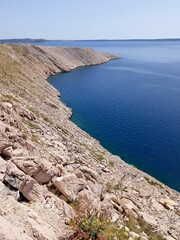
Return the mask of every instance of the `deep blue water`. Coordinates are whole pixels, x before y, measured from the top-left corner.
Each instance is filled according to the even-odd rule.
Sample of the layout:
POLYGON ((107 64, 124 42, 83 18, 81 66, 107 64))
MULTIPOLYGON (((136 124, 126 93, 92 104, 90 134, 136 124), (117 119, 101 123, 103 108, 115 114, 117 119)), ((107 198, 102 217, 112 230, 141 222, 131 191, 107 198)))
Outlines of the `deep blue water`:
POLYGON ((127 162, 135 166, 153 176, 176 190, 180 191, 180 41, 74 41, 48 41, 40 45, 56 45, 90 47, 101 51, 115 53, 122 57, 122 59, 114 60, 106 64, 90 67, 79 68, 69 73, 58 74, 49 79, 50 83, 60 91, 62 95, 61 98, 73 111, 72 121, 100 141, 102 145, 113 153, 118 155, 127 162))

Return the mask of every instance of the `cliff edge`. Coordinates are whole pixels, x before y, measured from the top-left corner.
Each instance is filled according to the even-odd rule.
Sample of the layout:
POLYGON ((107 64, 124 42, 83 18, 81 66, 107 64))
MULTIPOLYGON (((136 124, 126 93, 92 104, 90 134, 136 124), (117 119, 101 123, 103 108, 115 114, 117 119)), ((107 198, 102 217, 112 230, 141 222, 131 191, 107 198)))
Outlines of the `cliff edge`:
POLYGON ((59 99, 60 93, 49 84, 46 80, 49 76, 61 72, 70 71, 77 67, 104 63, 118 57, 110 54, 100 53, 90 49, 54 47, 43 47, 28 45, 8 45, 2 44, 0 48, 0 196, 1 200, 0 209, 0 240, 26 240, 99 239, 126 239, 130 240, 137 239, 157 239, 178 240, 180 235, 180 194, 134 167, 127 164, 118 157, 113 155, 103 148, 100 143, 70 121, 71 111, 59 99))

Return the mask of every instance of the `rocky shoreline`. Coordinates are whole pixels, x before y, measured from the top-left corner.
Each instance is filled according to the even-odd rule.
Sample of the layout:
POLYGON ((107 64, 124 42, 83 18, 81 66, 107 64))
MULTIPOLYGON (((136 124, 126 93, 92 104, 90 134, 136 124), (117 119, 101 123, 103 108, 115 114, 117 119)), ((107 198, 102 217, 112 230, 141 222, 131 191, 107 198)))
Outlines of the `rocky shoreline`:
MULTIPOLYGON (((160 239, 155 235, 156 231, 163 239, 178 240, 180 235, 180 194, 134 167, 127 164, 118 157, 113 155, 103 148, 100 143, 69 120, 72 112, 59 99, 60 93, 45 80, 50 76, 59 72, 70 71, 75 68, 81 66, 100 64, 116 58, 115 55, 99 53, 91 49, 52 47, 40 47, 28 45, 8 45, 2 44, 0 48, 0 195, 1 199, 0 212, 0 239, 15 240, 46 239, 50 240, 65 239, 80 239, 75 236, 75 229, 70 226, 71 220, 76 218, 77 213, 76 204, 79 210, 84 209, 97 216, 103 215, 126 233, 123 239, 160 239), (136 220, 137 229, 130 226, 131 215, 136 220), (150 226, 151 234, 143 228, 142 224, 150 226)), ((106 238, 110 240, 119 238, 106 238)))

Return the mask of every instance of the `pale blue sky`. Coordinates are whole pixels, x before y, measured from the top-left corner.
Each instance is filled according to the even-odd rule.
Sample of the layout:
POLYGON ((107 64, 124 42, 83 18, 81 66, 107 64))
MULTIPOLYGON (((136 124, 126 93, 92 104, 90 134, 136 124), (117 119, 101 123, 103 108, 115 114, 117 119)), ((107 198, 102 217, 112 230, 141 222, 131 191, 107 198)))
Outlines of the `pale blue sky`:
POLYGON ((180 38, 180 0, 96 0, 26 0, 0 0, 0 16, 1 20, 0 29, 0 39, 9 38, 23 38, 27 37, 34 38, 57 39, 117 39, 152 38, 180 38))

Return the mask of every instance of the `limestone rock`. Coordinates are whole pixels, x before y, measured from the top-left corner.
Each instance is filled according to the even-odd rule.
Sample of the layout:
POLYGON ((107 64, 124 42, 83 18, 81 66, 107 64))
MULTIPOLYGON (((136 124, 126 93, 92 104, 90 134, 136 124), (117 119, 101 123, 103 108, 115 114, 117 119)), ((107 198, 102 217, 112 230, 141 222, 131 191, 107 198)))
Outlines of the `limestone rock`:
POLYGON ((20 114, 19 115, 26 118, 30 120, 35 120, 36 119, 34 114, 27 109, 26 109, 22 107, 18 107, 17 109, 16 107, 16 111, 20 114))
POLYGON ((11 186, 15 189, 20 191, 28 200, 35 200, 39 199, 41 192, 39 192, 38 186, 35 180, 33 179, 29 176, 24 174, 21 170, 16 167, 16 165, 11 162, 7 165, 7 168, 5 173, 4 180, 11 186))
POLYGON ((120 218, 121 220, 122 215, 121 212, 122 214, 122 209, 120 205, 119 206, 119 202, 114 194, 106 194, 105 197, 101 203, 101 209, 100 213, 107 218, 111 219, 112 222, 117 222, 120 218))
POLYGON ((140 238, 140 235, 134 232, 131 231, 129 232, 130 234, 133 238, 133 239, 137 239, 140 238))
POLYGON ((0 239, 3 240, 22 240, 26 239, 28 240, 32 240, 32 238, 28 236, 27 235, 27 234, 22 232, 20 228, 19 229, 11 224, 11 223, 2 217, 0 215, 0 239))
POLYGON ((77 195, 79 191, 83 190, 85 187, 85 181, 83 179, 77 178, 77 177, 74 173, 70 173, 66 175, 61 177, 54 177, 52 180, 53 183, 63 195, 65 195, 69 201, 71 201, 75 200, 77 195))
POLYGON ((85 173, 89 174, 92 178, 97 179, 98 175, 97 172, 92 169, 85 166, 81 166, 80 169, 83 173, 85 173))
POLYGON ((2 106, 5 108, 12 108, 13 107, 12 104, 8 102, 4 102, 3 104, 2 102, 2 106))
POLYGON ((179 205, 174 201, 170 199, 160 199, 160 202, 165 208, 173 210, 174 208, 175 207, 179 205))
POLYGON ((0 121, 0 133, 3 134, 7 131, 5 130, 8 129, 8 125, 3 123, 4 122, 0 121))
POLYGON ((30 157, 26 157, 23 159, 14 159, 13 161, 22 171, 30 176, 32 176, 37 182, 42 184, 47 183, 55 176, 59 176, 62 170, 59 165, 55 168, 50 162, 45 159, 41 159, 37 158, 33 159, 30 157))
POLYGON ((29 175, 29 176, 33 176, 38 170, 38 166, 37 165, 34 161, 27 157, 28 158, 22 159, 13 159, 12 162, 20 169, 25 173, 29 175))
POLYGON ((176 239, 170 236, 166 236, 166 240, 174 240, 176 239))
POLYGON ((1 155, 4 157, 12 158, 13 154, 13 150, 12 146, 8 146, 10 147, 6 147, 1 151, 1 155))
POLYGON ((0 154, 2 155, 3 150, 7 149, 7 148, 12 146, 13 145, 9 143, 9 140, 6 134, 8 132, 9 132, 11 127, 8 126, 10 125, 3 123, 1 120, 0 122, 0 154))
POLYGON ((38 199, 39 199, 40 192, 39 191, 38 185, 35 181, 35 180, 30 177, 26 175, 26 176, 23 180, 20 185, 19 190, 23 195, 24 197, 30 201, 34 201, 38 199))
POLYGON ((6 170, 6 166, 7 162, 2 158, 0 156, 0 181, 2 181, 4 176, 4 174, 6 170))
POLYGON ((148 235, 147 237, 146 232, 145 234, 144 232, 140 234, 141 239, 144 240, 148 240, 148 235))
POLYGON ((98 182, 93 183, 90 181, 88 181, 88 186, 86 186, 91 192, 94 198, 98 199, 98 200, 102 198, 103 198, 103 194, 105 194, 105 190, 102 185, 97 183, 98 182))
POLYGON ((17 148, 12 151, 12 156, 18 158, 16 157, 21 157, 29 155, 28 154, 26 150, 21 148, 17 148))
POLYGON ((100 200, 97 200, 99 199, 93 197, 93 192, 92 194, 91 190, 83 189, 85 190, 80 191, 77 196, 76 200, 80 203, 80 207, 82 210, 82 211, 93 214, 93 213, 95 214, 96 213, 100 213, 101 209, 101 205, 100 200))
POLYGON ((129 210, 137 210, 137 206, 129 199, 125 198, 123 198, 119 200, 120 205, 124 208, 128 209, 129 210))
POLYGON ((155 199, 152 199, 151 203, 153 208, 157 211, 160 212, 158 211, 163 211, 164 210, 164 206, 163 208, 162 204, 158 203, 155 199))
POLYGON ((146 212, 142 212, 141 215, 141 216, 146 223, 152 225, 153 226, 157 226, 157 222, 155 218, 147 213, 146 212))
POLYGON ((4 180, 8 183, 14 188, 18 190, 20 188, 20 184, 21 184, 26 175, 20 170, 16 167, 16 165, 11 162, 7 164, 7 166, 6 171, 4 176, 4 180))
POLYGON ((0 140, 0 152, 2 155, 2 151, 7 148, 11 146, 12 145, 4 142, 2 142, 0 140))

